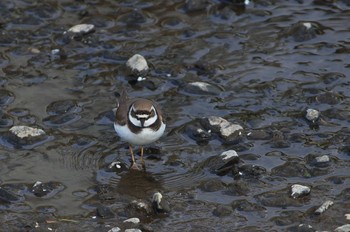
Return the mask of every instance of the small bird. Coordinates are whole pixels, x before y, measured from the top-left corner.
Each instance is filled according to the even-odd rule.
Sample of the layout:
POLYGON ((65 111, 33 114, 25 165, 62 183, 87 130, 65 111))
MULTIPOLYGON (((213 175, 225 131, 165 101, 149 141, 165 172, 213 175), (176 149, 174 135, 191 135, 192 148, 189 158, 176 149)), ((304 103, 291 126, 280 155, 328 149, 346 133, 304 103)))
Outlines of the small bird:
POLYGON ((143 154, 144 154, 143 145, 146 145, 156 141, 163 135, 166 127, 162 112, 158 104, 153 101, 147 99, 141 98, 129 99, 125 90, 123 89, 116 108, 115 110, 115 118, 114 127, 116 132, 122 140, 128 142, 132 160, 131 169, 139 169, 135 161, 132 145, 141 145, 141 163, 143 168, 145 169, 145 164, 143 154))

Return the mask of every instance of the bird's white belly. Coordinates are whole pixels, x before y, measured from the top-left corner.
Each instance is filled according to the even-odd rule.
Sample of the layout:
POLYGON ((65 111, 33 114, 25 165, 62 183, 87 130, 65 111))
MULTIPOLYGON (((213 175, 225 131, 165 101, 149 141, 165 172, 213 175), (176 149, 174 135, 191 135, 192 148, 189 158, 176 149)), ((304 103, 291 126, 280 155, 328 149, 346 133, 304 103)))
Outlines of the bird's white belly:
POLYGON ((143 128, 141 132, 137 134, 132 133, 129 128, 125 124, 124 126, 120 126, 115 123, 114 124, 114 128, 117 133, 121 138, 121 139, 134 145, 144 145, 149 144, 156 141, 157 140, 162 136, 165 130, 166 125, 163 122, 162 124, 158 131, 155 131, 149 128, 143 128))

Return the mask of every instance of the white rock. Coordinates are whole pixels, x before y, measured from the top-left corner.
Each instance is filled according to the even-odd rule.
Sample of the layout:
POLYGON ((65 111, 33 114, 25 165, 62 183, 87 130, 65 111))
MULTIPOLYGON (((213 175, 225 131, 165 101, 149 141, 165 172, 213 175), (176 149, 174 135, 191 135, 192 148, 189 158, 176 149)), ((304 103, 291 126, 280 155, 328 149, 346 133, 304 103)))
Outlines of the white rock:
POLYGON ((350 224, 345 224, 345 225, 338 227, 333 231, 337 232, 350 232, 350 224))
POLYGON ((118 227, 114 227, 111 229, 107 231, 109 232, 119 232, 122 230, 118 227))
POLYGON ((67 32, 75 33, 79 33, 86 34, 94 30, 95 26, 91 24, 79 24, 74 26, 69 29, 68 30, 67 32))
POLYGON ((225 137, 228 137, 237 131, 243 129, 243 127, 237 124, 234 124, 220 117, 212 116, 211 115, 208 119, 210 125, 213 126, 219 126, 220 128, 220 134, 225 137))
POLYGON ((130 229, 126 229, 125 232, 143 232, 139 229, 135 229, 134 228, 130 229))
POLYGON ((297 184, 295 184, 291 186, 291 196, 294 198, 296 198, 304 196, 310 193, 310 187, 297 184))
POLYGON ((307 28, 305 29, 310 29, 312 26, 313 25, 309 22, 306 22, 302 24, 307 28))
POLYGON ((226 151, 222 153, 221 153, 220 157, 221 156, 223 160, 229 159, 233 157, 238 157, 238 155, 236 151, 234 150, 229 150, 227 151, 226 151))
POLYGON ((326 210, 331 206, 334 204, 333 201, 328 200, 324 202, 315 212, 316 214, 320 214, 324 212, 326 210))
POLYGON ((155 192, 152 198, 152 202, 156 203, 158 206, 159 206, 163 196, 162 195, 160 192, 156 192, 156 194, 155 192))
POLYGON ((132 223, 136 224, 140 223, 140 219, 135 217, 136 218, 130 218, 126 220, 122 221, 125 223, 132 223))
POLYGON ((45 133, 42 129, 39 129, 26 126, 12 126, 14 127, 10 128, 10 132, 17 136, 18 137, 22 139, 25 138, 30 137, 34 137, 42 135, 46 134, 45 133))
POLYGON ((210 91, 209 87, 211 87, 211 85, 207 83, 203 82, 193 82, 188 84, 196 87, 197 87, 203 91, 210 91))
POLYGON ((348 221, 349 219, 350 221, 350 214, 346 214, 344 215, 348 221))
POLYGON ((322 155, 324 156, 320 156, 315 158, 316 160, 316 162, 321 163, 329 162, 330 160, 329 156, 327 155, 322 155))
POLYGON ((146 60, 142 55, 136 54, 133 56, 127 61, 126 66, 132 70, 132 71, 143 72, 148 70, 149 68, 146 60))
POLYGON ((312 122, 315 122, 320 116, 320 112, 314 109, 307 109, 306 112, 306 116, 305 114, 306 119, 312 122))

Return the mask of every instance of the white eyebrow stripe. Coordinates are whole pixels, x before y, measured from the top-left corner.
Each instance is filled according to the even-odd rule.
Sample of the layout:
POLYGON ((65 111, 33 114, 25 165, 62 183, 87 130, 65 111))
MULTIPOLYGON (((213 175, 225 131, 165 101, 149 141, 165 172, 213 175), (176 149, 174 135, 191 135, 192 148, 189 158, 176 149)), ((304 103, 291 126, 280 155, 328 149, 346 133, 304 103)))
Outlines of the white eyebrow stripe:
POLYGON ((150 116, 146 114, 137 114, 135 115, 139 118, 147 118, 150 116))

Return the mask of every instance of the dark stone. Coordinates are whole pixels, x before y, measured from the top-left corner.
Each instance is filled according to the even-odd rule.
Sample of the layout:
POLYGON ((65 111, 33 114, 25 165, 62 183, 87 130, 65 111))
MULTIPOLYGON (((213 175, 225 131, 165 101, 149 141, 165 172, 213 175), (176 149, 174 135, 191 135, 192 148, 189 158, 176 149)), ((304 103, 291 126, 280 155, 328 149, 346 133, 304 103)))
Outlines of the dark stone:
POLYGON ((113 211, 108 207, 103 205, 99 205, 96 209, 96 213, 98 217, 105 218, 113 218, 115 215, 113 211))
POLYGON ((254 130, 250 131, 247 135, 247 138, 253 140, 268 140, 272 138, 272 134, 271 133, 266 131, 267 130, 254 130))
POLYGON ((0 105, 1 107, 6 106, 10 104, 14 101, 15 97, 13 93, 9 91, 4 89, 0 89, 0 105))
POLYGON ((190 125, 186 127, 186 131, 189 137, 196 141, 198 145, 204 145, 208 144, 212 137, 212 135, 211 133, 207 131, 202 129, 202 128, 191 125, 190 125))
POLYGON ((247 199, 243 199, 241 200, 237 200, 232 202, 231 205, 234 210, 249 212, 263 211, 267 209, 254 203, 252 203, 246 200, 247 199))
POLYGON ((75 100, 58 100, 60 101, 56 101, 49 104, 46 109, 47 114, 52 115, 60 115, 68 113, 77 113, 81 111, 82 109, 75 100))
POLYGON ((202 191, 207 192, 215 192, 224 189, 224 186, 220 179, 211 179, 202 182, 199 187, 202 191))
POLYGON ((284 164, 276 167, 271 170, 271 174, 273 175, 285 177, 310 177, 312 176, 311 172, 305 165, 300 162, 302 161, 293 160, 295 161, 288 161, 284 164))
POLYGON ((152 204, 153 209, 156 215, 157 214, 162 214, 169 213, 170 211, 170 206, 168 201, 164 197, 161 193, 158 192, 153 195, 152 204))
POLYGON ((263 167, 257 165, 247 164, 239 167, 238 170, 240 173, 239 175, 238 173, 235 175, 238 175, 242 177, 256 178, 266 173, 266 169, 263 167))
POLYGON ((145 218, 153 214, 153 208, 151 204, 147 201, 142 200, 138 199, 140 200, 134 200, 127 205, 124 210, 125 210, 125 215, 126 213, 127 217, 132 217, 145 218))
POLYGON ((284 30, 281 32, 281 36, 284 37, 291 37, 293 38, 295 42, 302 42, 310 40, 314 38, 318 35, 324 34, 324 32, 325 26, 324 28, 321 24, 314 22, 297 22, 284 30))
POLYGON ((224 217, 228 216, 232 214, 232 209, 230 207, 222 205, 218 205, 213 211, 213 215, 219 217, 224 217))
POLYGON ((232 172, 233 169, 237 168, 237 164, 239 163, 239 159, 238 155, 226 156, 224 151, 221 155, 214 156, 210 157, 202 164, 204 168, 208 168, 211 172, 221 176, 225 175, 231 172, 232 172))
POLYGON ((49 182, 45 183, 37 182, 32 186, 28 188, 29 191, 37 197, 46 197, 44 198, 52 197, 63 190, 64 188, 64 187, 61 183, 57 182, 49 182))
POLYGON ((2 202, 9 203, 18 202, 22 199, 20 197, 13 193, 8 190, 4 189, 5 188, 0 187, 0 201, 2 202))

